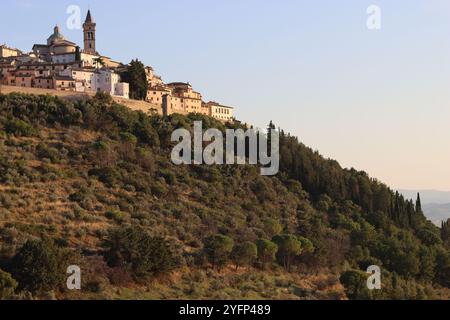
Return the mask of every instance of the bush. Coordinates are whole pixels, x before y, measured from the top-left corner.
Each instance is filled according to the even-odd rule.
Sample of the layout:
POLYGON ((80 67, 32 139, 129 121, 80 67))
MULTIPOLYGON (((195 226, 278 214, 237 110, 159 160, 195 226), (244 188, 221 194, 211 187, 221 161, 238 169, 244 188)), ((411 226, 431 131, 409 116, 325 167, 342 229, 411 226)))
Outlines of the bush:
POLYGON ((368 274, 358 270, 350 270, 343 273, 340 278, 340 283, 344 286, 347 297, 352 300, 365 300, 370 299, 370 293, 368 287, 367 289, 367 284, 368 274))
POLYGON ((100 104, 109 105, 113 103, 113 99, 112 97, 109 93, 103 92, 97 92, 94 97, 94 100, 100 104))
POLYGON ((12 268, 13 277, 19 282, 19 288, 27 290, 36 293, 40 293, 50 291, 63 284, 66 270, 67 258, 67 253, 57 246, 50 240, 45 240, 41 241, 28 241, 19 251, 13 259, 12 268))
POLYGON ((426 245, 429 246, 433 246, 438 244, 442 244, 442 241, 440 235, 430 230, 425 229, 421 229, 423 230, 418 231, 417 235, 420 240, 426 245))
POLYGON ((168 244, 164 239, 157 237, 152 237, 140 228, 130 227, 116 229, 110 233, 105 244, 106 249, 105 254, 105 259, 109 266, 116 268, 120 267, 131 272, 136 277, 143 277, 154 276, 169 272, 176 267, 176 258, 172 252, 168 244))
POLYGON ((123 223, 125 220, 127 215, 126 214, 126 213, 116 210, 113 210, 106 212, 105 216, 109 219, 113 220, 118 223, 123 223))
POLYGON ((8 134, 12 134, 12 135, 29 137, 37 134, 37 130, 30 124, 21 120, 13 119, 12 120, 8 120, 5 124, 5 130, 8 134))
POLYGON ((12 278, 11 274, 5 272, 0 269, 0 300, 10 298, 14 293, 18 285, 18 283, 12 278))
POLYGON ((120 175, 116 169, 108 167, 103 167, 105 168, 96 169, 92 169, 87 173, 91 176, 95 176, 108 187, 113 187, 115 183, 116 184, 120 177, 120 175))
POLYGON ((51 148, 46 145, 42 143, 41 143, 37 146, 36 153, 37 151, 37 156, 41 159, 47 159, 51 160, 52 163, 58 162, 60 159, 60 155, 58 150, 54 148, 51 148))

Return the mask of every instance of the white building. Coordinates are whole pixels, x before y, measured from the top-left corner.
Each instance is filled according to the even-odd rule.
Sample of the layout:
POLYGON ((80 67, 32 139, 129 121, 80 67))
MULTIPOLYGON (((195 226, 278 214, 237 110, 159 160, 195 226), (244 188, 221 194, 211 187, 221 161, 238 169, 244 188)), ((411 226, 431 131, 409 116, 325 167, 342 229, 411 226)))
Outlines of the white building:
POLYGON ((121 97, 128 99, 129 99, 129 85, 128 83, 120 82, 115 85, 115 90, 116 94, 114 95, 121 97))
POLYGON ((110 95, 129 99, 129 84, 120 81, 120 75, 111 70, 106 68, 98 69, 90 67, 80 68, 72 67, 60 72, 60 76, 70 77, 76 81, 75 90, 78 92, 84 92, 89 93, 102 92, 109 93, 110 95))
POLYGON ((92 85, 94 91, 99 92, 103 92, 111 94, 113 96, 117 96, 129 99, 129 84, 120 82, 120 75, 108 69, 104 68, 97 71, 92 85))
POLYGON ((61 76, 65 76, 73 78, 76 82, 76 92, 94 92, 96 91, 93 84, 96 80, 96 72, 95 68, 81 68, 73 67, 62 71, 60 73, 61 76))
POLYGON ((234 117, 234 108, 227 106, 225 106, 213 101, 208 102, 204 105, 209 108, 209 114, 210 116, 223 122, 233 121, 234 117))

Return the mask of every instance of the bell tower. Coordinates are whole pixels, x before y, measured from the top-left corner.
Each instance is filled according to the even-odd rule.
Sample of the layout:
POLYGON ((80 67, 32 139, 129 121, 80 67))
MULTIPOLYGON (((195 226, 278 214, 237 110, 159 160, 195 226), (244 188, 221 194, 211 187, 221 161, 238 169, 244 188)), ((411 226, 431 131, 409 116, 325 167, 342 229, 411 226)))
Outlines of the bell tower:
POLYGON ((96 52, 96 23, 93 21, 90 10, 88 10, 87 16, 85 21, 83 25, 84 37, 84 50, 86 53, 95 54, 96 52))

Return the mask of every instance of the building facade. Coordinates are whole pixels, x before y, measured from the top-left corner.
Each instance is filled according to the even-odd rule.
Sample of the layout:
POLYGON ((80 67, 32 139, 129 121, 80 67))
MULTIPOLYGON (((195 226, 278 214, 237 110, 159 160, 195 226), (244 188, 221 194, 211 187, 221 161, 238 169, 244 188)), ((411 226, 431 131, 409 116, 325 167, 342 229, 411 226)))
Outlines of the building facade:
POLYGON ((17 49, 11 48, 5 45, 0 45, 0 58, 16 57, 22 54, 22 52, 21 51, 17 49))
POLYGON ((234 120, 234 108, 222 105, 216 102, 209 102, 205 104, 206 108, 209 110, 209 115, 212 117, 225 122, 230 122, 234 120))

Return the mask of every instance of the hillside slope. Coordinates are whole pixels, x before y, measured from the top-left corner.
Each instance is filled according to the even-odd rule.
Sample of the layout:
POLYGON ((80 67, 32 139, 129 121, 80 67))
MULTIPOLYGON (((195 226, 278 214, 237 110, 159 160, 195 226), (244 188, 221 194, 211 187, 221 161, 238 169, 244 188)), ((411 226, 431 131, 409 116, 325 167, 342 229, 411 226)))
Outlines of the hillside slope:
POLYGON ((449 233, 442 232, 424 217, 420 203, 414 204, 362 172, 342 169, 336 161, 325 159, 282 131, 281 137, 281 173, 275 177, 261 177, 256 166, 174 166, 170 160, 171 144, 170 136, 173 129, 183 127, 191 130, 193 120, 203 120, 203 126, 225 129, 224 125, 210 118, 199 115, 162 117, 145 115, 116 104, 104 95, 85 101, 63 101, 55 97, 12 94, 0 96, 0 190, 0 268, 17 281, 13 294, 26 299, 30 294, 41 298, 50 291, 59 298, 227 298, 319 299, 366 298, 382 299, 399 298, 421 299, 450 297, 446 288, 450 283, 449 233), (40 273, 32 281, 24 271, 28 256, 39 257, 43 256, 52 258, 41 267, 50 273, 69 261, 82 266, 85 286, 78 294, 65 290, 59 276, 51 281, 40 273), (383 269, 383 290, 374 293, 364 289, 366 268, 374 263, 383 269))

